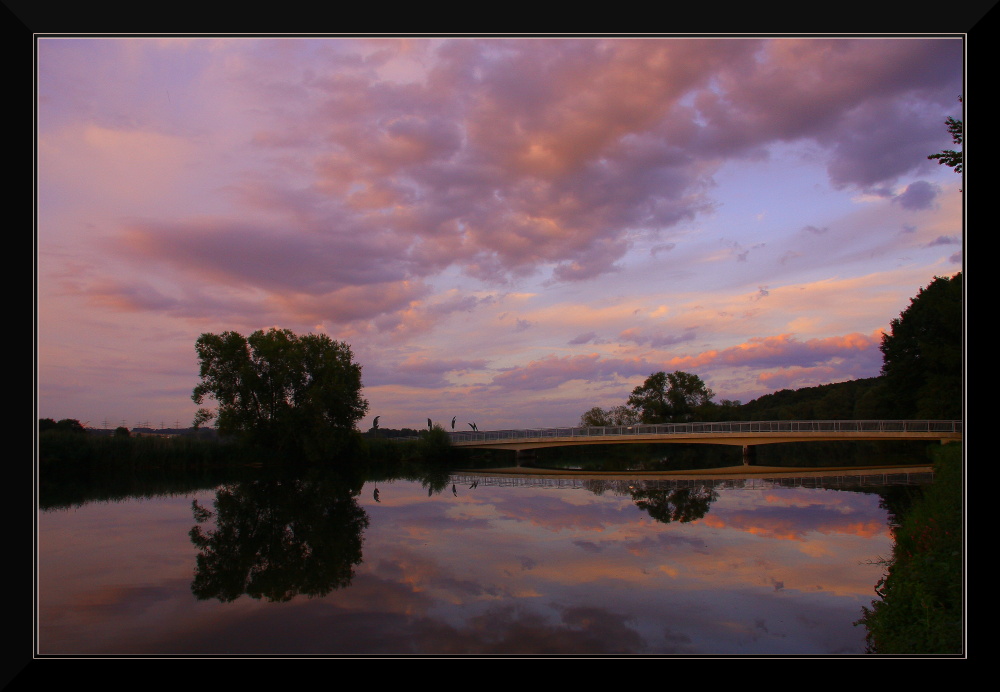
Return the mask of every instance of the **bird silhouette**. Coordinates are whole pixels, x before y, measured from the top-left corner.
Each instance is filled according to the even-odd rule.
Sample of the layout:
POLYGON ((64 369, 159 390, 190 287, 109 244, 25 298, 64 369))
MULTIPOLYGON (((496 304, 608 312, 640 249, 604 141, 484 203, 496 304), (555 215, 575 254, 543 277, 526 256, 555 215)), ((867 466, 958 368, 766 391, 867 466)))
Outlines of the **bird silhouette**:
POLYGON ((373 421, 373 429, 377 430, 379 426, 379 422, 380 416, 376 416, 373 421))
POLYGON ((428 429, 431 430, 432 430, 432 421, 429 417, 427 420, 428 429))
POLYGON ((375 487, 373 495, 374 499, 376 502, 380 502, 379 495, 380 495, 379 491, 377 487, 375 487))
POLYGON ((473 431, 479 431, 475 422, 470 422, 469 424, 473 431))
POLYGON ((452 418, 451 423, 451 428, 454 429, 455 427, 457 416, 456 416, 452 418))

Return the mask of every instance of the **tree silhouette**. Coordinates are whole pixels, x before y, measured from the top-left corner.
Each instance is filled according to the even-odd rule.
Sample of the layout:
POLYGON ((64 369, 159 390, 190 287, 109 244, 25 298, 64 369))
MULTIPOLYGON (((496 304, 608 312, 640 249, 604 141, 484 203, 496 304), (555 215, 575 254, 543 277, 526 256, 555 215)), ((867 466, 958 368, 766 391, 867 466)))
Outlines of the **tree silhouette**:
POLYGON ((665 523, 677 522, 686 523, 702 518, 707 514, 711 505, 719 496, 712 486, 705 485, 668 489, 657 488, 646 483, 640 483, 630 490, 630 494, 636 505, 656 520, 665 523))
POLYGON ((192 591, 199 599, 215 598, 224 602, 233 601, 243 595, 270 601, 286 601, 298 595, 321 596, 352 583, 354 566, 362 562, 362 534, 368 523, 367 513, 354 500, 361 488, 349 489, 318 476, 305 480, 286 479, 253 481, 222 486, 217 491, 212 511, 193 501, 192 510, 196 524, 189 533, 192 543, 199 548, 192 591), (202 526, 214 519, 214 527, 206 531, 202 526))
MULTIPOLYGON (((928 156, 928 159, 937 160, 939 164, 943 164, 951 167, 960 175, 963 171, 963 151, 944 150, 938 153, 928 156)), ((964 126, 963 121, 952 117, 948 117, 945 122, 949 133, 952 137, 954 144, 962 145, 964 137, 964 126)), ((959 103, 963 99, 959 96, 959 103)))
POLYGON ((952 277, 938 277, 926 287, 921 289, 898 318, 892 320, 889 333, 884 334, 880 348, 883 354, 883 391, 892 395, 885 398, 892 410, 886 414, 901 417, 937 419, 956 419, 962 416, 962 272, 952 277))
MULTIPOLYGON (((262 446, 323 456, 337 450, 367 411, 368 402, 361 397, 361 366, 354 362, 350 346, 323 335, 296 335, 289 330, 256 331, 247 338, 236 332, 201 335, 196 343, 201 381, 194 389, 192 398, 198 405, 209 396, 218 403, 217 426, 221 434, 237 435, 262 446)), ((203 408, 196 417, 196 425, 212 416, 203 408)))
POLYGON ((650 375, 641 386, 635 388, 628 400, 628 405, 639 411, 643 423, 685 422, 694 418, 698 409, 709 406, 714 394, 697 375, 681 371, 676 371, 669 374, 661 371, 650 375))

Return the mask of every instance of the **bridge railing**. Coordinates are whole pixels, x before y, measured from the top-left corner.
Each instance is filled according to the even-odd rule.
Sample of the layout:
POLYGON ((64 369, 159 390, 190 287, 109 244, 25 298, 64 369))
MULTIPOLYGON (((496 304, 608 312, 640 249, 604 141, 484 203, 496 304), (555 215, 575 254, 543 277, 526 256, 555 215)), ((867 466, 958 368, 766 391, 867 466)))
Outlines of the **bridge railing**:
POLYGON ((699 422, 664 424, 640 424, 629 426, 534 428, 528 429, 511 429, 487 431, 462 431, 449 433, 453 442, 463 443, 583 437, 590 438, 604 437, 617 438, 640 435, 669 435, 673 434, 724 433, 835 432, 905 432, 962 433, 962 421, 946 420, 828 420, 798 421, 779 421, 699 422))

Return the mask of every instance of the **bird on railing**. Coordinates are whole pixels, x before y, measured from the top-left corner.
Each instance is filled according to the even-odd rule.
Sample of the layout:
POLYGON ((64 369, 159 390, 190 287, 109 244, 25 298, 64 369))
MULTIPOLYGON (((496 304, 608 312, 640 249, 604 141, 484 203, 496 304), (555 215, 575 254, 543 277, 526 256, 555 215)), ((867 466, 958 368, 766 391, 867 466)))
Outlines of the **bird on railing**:
POLYGON ((472 422, 469 423, 469 424, 473 431, 478 431, 478 429, 476 423, 472 422))
POLYGON ((454 430, 456 422, 457 416, 456 416, 452 418, 451 423, 451 428, 454 430))

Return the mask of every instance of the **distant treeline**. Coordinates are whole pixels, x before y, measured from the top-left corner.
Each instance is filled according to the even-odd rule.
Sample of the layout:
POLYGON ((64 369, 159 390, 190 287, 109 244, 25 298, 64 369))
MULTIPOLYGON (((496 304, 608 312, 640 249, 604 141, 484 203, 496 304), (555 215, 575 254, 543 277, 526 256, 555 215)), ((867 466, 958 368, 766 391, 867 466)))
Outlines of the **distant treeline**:
POLYGON ((740 406, 725 409, 729 415, 735 415, 738 420, 826 420, 877 419, 885 417, 879 408, 877 394, 882 388, 882 377, 873 377, 843 382, 802 388, 795 390, 784 389, 758 398, 740 406))
MULTIPOLYGON (((708 402, 694 408, 690 420, 700 422, 785 420, 859 420, 901 418, 917 418, 914 406, 906 407, 905 396, 898 392, 890 394, 890 384, 884 376, 874 377, 801 388, 796 390, 784 389, 760 397, 746 403, 727 401, 719 404, 708 402), (900 398, 905 399, 902 403, 893 400, 900 398)), ((926 418, 961 419, 961 411, 953 406, 946 406, 947 401, 943 401, 935 415, 926 418)))

